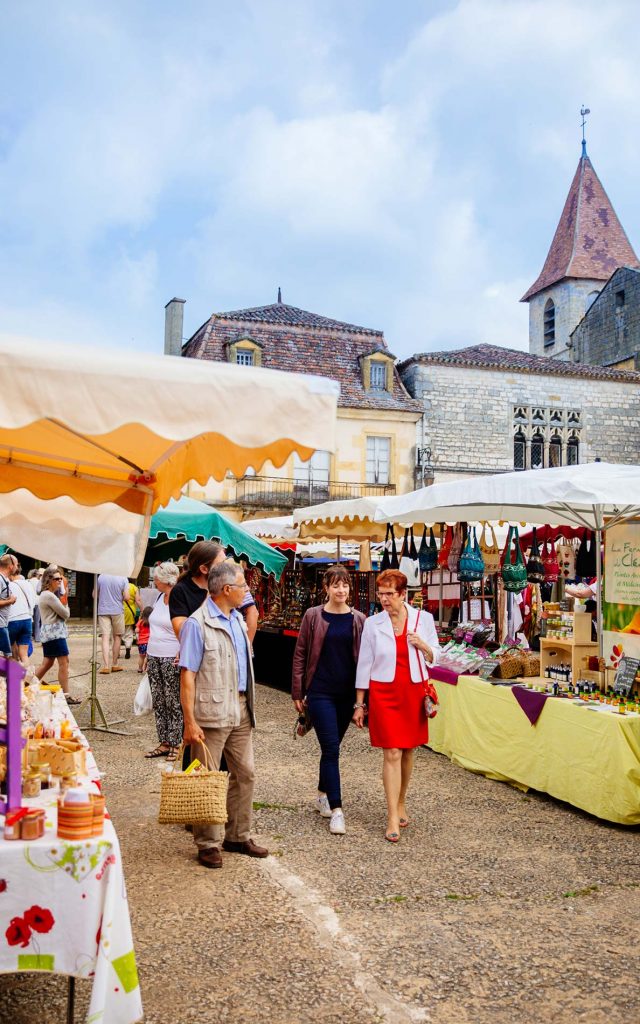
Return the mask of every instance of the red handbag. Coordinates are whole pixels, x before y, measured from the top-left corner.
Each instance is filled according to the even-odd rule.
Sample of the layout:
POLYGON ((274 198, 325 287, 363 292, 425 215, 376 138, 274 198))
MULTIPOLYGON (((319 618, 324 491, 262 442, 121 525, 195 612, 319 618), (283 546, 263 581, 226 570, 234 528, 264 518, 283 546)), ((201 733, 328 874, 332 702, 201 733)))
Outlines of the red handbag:
POLYGON ((437 564, 439 568, 446 569, 448 568, 448 563, 449 555, 454 539, 452 526, 447 526, 444 540, 440 549, 438 556, 438 560, 437 564))
POLYGON ((544 543, 541 553, 541 558, 544 568, 544 581, 547 583, 555 583, 559 578, 560 572, 560 568, 553 540, 551 542, 548 549, 546 537, 544 543))
MULTIPOLYGON (((417 651, 417 659, 419 668, 421 675, 424 693, 424 706, 426 715, 428 719, 433 719, 438 713, 439 698, 436 689, 428 677, 425 680, 419 655, 420 651, 417 651)), ((417 633, 420 616, 421 612, 418 612, 416 620, 415 632, 417 633)))

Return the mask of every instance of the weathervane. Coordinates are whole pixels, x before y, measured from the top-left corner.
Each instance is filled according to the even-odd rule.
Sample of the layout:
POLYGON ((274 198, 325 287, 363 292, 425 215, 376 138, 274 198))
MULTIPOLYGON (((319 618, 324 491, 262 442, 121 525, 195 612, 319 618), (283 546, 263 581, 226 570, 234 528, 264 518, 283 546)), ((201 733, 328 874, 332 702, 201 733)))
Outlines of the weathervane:
POLYGON ((581 125, 582 129, 582 150, 583 156, 586 156, 586 145, 585 132, 586 116, 590 114, 590 110, 583 105, 580 112, 582 119, 581 125))

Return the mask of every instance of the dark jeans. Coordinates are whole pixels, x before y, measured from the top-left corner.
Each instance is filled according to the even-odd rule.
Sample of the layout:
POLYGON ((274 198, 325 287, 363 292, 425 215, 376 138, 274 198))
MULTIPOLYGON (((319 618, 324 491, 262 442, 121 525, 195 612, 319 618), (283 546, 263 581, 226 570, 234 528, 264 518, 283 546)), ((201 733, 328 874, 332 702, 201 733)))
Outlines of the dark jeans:
POLYGON ((320 744, 321 754, 318 790, 326 793, 331 810, 342 806, 340 782, 339 762, 340 744, 347 730, 353 714, 354 694, 346 698, 322 694, 314 695, 312 690, 307 697, 308 710, 320 744))

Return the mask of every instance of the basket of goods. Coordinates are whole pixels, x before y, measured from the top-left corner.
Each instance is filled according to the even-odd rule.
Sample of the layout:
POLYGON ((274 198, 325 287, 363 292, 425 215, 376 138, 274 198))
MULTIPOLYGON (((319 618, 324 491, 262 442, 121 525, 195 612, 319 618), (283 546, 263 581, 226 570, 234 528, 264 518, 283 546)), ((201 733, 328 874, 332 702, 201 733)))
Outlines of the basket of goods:
POLYGON ((522 655, 522 651, 518 648, 513 648, 498 656, 498 665, 494 673, 495 676, 502 679, 512 679, 522 675, 523 662, 522 655))
POLYGON ((226 806, 228 783, 228 773, 214 770, 211 756, 206 746, 201 744, 199 749, 203 751, 207 766, 196 760, 184 771, 175 769, 182 764, 182 747, 171 770, 166 770, 161 773, 159 824, 224 824, 227 820, 226 806))
POLYGON ((522 670, 521 675, 524 677, 534 677, 540 675, 540 655, 531 650, 524 650, 520 652, 522 664, 522 670))

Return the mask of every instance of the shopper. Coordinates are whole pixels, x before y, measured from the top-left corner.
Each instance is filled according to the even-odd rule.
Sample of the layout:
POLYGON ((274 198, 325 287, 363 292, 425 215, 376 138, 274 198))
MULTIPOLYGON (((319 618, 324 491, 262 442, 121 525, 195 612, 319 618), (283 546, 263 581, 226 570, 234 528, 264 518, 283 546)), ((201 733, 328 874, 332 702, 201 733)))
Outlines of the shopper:
POLYGON ((81 704, 80 698, 71 697, 68 690, 69 672, 69 657, 67 621, 70 614, 68 606, 61 602, 58 591, 62 582, 62 576, 59 570, 48 569, 43 573, 39 605, 41 620, 41 636, 43 648, 43 662, 36 672, 37 679, 42 680, 54 663, 58 661, 58 680, 69 705, 81 704))
POLYGON ((349 606, 350 580, 348 571, 342 566, 333 566, 324 573, 323 582, 326 600, 323 604, 307 610, 302 620, 293 659, 292 697, 298 713, 303 713, 306 707, 320 744, 321 752, 318 792, 314 805, 322 817, 330 818, 329 831, 333 834, 344 834, 346 830, 342 801, 339 765, 340 745, 353 716, 355 693, 355 675, 365 615, 349 606))
POLYGON ((150 632, 149 617, 153 609, 153 605, 149 605, 143 609, 136 625, 136 635, 138 654, 138 673, 143 673, 147 667, 147 648, 150 632))
POLYGON ((117 665, 124 628, 123 601, 129 597, 129 586, 128 581, 125 577, 106 574, 100 574, 97 581, 98 593, 98 621, 101 637, 101 642, 103 665, 100 670, 100 674, 106 674, 123 671, 122 667, 117 665))
POLYGON ((154 568, 154 584, 159 593, 149 615, 149 637, 146 648, 148 673, 159 744, 144 756, 148 758, 165 757, 169 761, 175 761, 182 740, 183 720, 180 699, 180 670, 178 664, 179 643, 170 619, 170 595, 177 582, 179 573, 178 566, 172 562, 164 562, 154 568))
POLYGON ((10 554, 5 554, 0 557, 0 655, 9 658, 13 655, 8 628, 8 620, 10 607, 15 603, 16 597, 10 591, 10 578, 17 560, 10 554))
MULTIPOLYGON (((171 620, 178 637, 183 623, 192 613, 200 608, 207 597, 208 587, 208 573, 213 566, 219 564, 227 558, 224 548, 214 541, 199 541, 194 544, 186 556, 184 570, 171 594, 170 604, 171 620)), ((258 614, 253 597, 247 587, 239 611, 243 614, 248 631, 250 641, 253 642, 258 622, 258 614)))
POLYGON ((135 627, 142 607, 138 588, 132 581, 128 581, 127 595, 122 602, 124 621, 123 643, 125 650, 125 660, 130 659, 135 632, 135 627))
POLYGON ((41 590, 41 580, 44 572, 44 568, 34 568, 27 573, 27 581, 33 589, 34 595, 34 604, 33 617, 32 636, 33 642, 40 642, 40 628, 41 622, 40 617, 40 613, 37 599, 41 590))
POLYGON ((254 701, 254 680, 250 644, 244 619, 238 612, 247 588, 242 568, 233 562, 225 561, 211 568, 208 579, 209 595, 205 603, 183 624, 180 641, 181 698, 184 720, 184 742, 191 745, 192 753, 202 761, 207 759, 202 746, 206 744, 215 768, 219 768, 221 757, 224 751, 230 774, 227 807, 228 818, 222 843, 223 826, 194 824, 193 832, 198 851, 198 862, 208 868, 221 868, 222 862, 221 849, 253 857, 267 857, 268 850, 257 845, 250 836, 254 782, 253 730, 255 726, 254 701))
POLYGON ((356 697, 354 721, 361 728, 364 723, 364 695, 369 691, 369 726, 371 745, 383 748, 383 782, 387 805, 387 827, 384 837, 391 842, 398 842, 401 829, 409 825, 406 801, 413 765, 415 747, 428 741, 428 722, 424 706, 424 681, 428 679, 428 665, 435 664, 440 649, 433 619, 430 613, 413 608, 406 603, 407 578, 401 571, 391 569, 380 573, 377 579, 377 596, 383 610, 366 621, 363 631, 356 677, 356 697))
POLYGON ((37 598, 34 590, 21 573, 20 565, 15 561, 9 584, 10 590, 16 599, 13 605, 9 607, 8 622, 9 635, 12 646, 13 656, 26 668, 29 663, 29 654, 32 649, 33 619, 33 613, 37 598))

